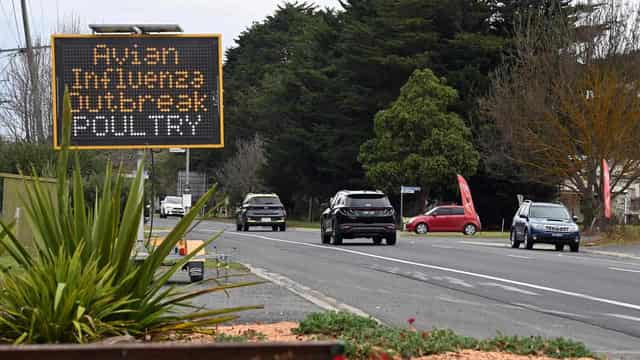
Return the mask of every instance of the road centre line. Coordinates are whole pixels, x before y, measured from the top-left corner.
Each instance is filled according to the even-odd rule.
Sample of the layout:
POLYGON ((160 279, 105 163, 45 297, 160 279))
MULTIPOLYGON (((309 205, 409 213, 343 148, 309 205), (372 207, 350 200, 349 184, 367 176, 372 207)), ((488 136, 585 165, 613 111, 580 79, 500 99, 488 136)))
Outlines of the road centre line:
POLYGON ((431 246, 436 248, 449 249, 453 249, 456 247, 444 245, 432 244, 431 246))
POLYGON ((532 296, 539 296, 539 294, 531 291, 525 290, 515 287, 501 284, 493 282, 481 282, 483 283, 479 283, 479 285, 501 288, 508 291, 516 292, 527 295, 532 296))
POLYGON ((271 241, 304 246, 358 255, 392 262, 458 274, 489 280, 497 281, 505 283, 549 292, 583 299, 617 306, 630 309, 640 310, 640 305, 633 304, 615 300, 603 298, 581 293, 575 292, 519 281, 478 273, 440 266, 420 263, 412 261, 395 258, 372 254, 354 250, 299 242, 252 234, 248 234, 237 232, 229 232, 232 234, 241 236, 252 237, 271 241))
POLYGON ((531 259, 531 257, 523 256, 519 255, 515 255, 509 254, 506 256, 510 257, 524 259, 531 259))
POLYGON ((636 270, 628 269, 613 267, 608 267, 608 269, 618 271, 627 272, 636 273, 640 273, 640 270, 636 270))
POLYGON ((506 244, 502 243, 489 242, 485 242, 467 241, 462 241, 459 243, 470 245, 493 246, 491 247, 506 247, 506 244))

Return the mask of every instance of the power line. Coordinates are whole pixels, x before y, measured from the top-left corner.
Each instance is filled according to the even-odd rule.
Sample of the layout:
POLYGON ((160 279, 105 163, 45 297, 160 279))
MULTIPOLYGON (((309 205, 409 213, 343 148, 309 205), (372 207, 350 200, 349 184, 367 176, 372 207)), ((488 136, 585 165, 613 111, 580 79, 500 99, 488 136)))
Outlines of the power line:
POLYGON ((19 40, 19 35, 21 32, 19 28, 18 21, 17 13, 15 5, 14 0, 12 0, 12 6, 14 18, 14 23, 16 27, 17 43, 18 46, 22 45, 21 44, 19 40))

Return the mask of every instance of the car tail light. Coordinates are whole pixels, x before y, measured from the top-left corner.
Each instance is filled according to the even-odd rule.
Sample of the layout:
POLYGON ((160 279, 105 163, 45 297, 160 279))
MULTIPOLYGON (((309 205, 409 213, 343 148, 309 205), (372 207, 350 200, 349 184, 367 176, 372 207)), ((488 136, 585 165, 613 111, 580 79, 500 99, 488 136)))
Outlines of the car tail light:
POLYGON ((338 210, 340 214, 350 217, 356 216, 355 215, 355 211, 351 209, 345 208, 341 208, 338 210))

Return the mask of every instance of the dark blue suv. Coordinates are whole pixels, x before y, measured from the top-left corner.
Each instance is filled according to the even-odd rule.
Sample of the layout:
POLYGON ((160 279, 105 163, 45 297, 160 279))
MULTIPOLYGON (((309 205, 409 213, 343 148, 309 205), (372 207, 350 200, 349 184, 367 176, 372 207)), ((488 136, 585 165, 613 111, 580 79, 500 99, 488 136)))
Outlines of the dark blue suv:
POLYGON ((575 222, 577 218, 572 218, 564 205, 552 203, 533 202, 528 200, 523 202, 514 217, 511 228, 510 239, 512 248, 519 248, 521 243, 525 243, 525 248, 529 249, 533 248, 534 243, 541 243, 554 244, 557 251, 562 251, 565 245, 569 245, 571 252, 579 252, 580 238, 579 227, 575 222))

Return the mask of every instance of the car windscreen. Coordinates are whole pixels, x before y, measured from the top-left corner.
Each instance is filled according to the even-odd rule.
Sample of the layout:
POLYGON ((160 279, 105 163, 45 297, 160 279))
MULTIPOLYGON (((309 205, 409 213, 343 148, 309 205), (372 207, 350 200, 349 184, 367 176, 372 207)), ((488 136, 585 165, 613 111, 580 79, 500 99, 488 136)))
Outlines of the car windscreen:
POLYGON ((254 205, 282 205, 280 201, 277 197, 254 197, 249 200, 249 204, 254 205))
POLYGON ((547 206, 533 205, 531 207, 529 217, 534 218, 556 219, 561 220, 567 220, 571 218, 568 212, 564 207, 556 206, 547 206))
POLYGON ((168 203, 173 204, 182 204, 182 198, 180 197, 168 197, 164 200, 168 203))
POLYGON ((346 206, 353 207, 391 207, 390 202, 386 196, 376 195, 351 195, 347 197, 346 206))

